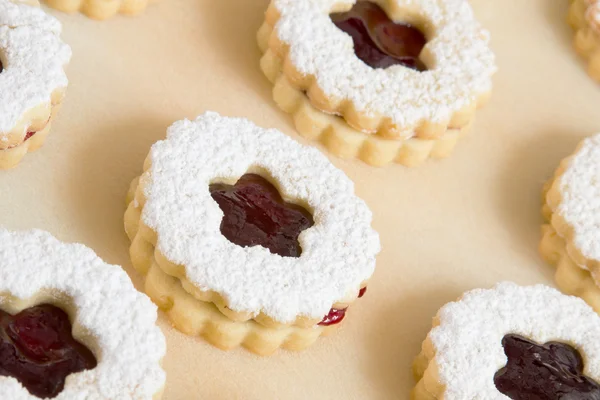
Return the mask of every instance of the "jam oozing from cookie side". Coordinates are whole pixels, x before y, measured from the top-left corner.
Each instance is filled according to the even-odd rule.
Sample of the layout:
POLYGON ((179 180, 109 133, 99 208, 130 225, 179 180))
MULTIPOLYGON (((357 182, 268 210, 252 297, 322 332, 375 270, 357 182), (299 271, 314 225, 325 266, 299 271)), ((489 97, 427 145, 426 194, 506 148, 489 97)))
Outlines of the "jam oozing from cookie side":
POLYGON ((494 382, 498 390, 503 394, 514 400, 600 400, 600 385, 583 374, 584 364, 580 353, 570 345, 557 342, 551 342, 540 345, 518 335, 508 335, 503 338, 502 343, 508 360, 507 365, 495 374, 494 382))
POLYGON ((51 305, 42 305, 29 308, 13 316, 0 310, 0 375, 12 377, 18 380, 31 394, 40 398, 55 398, 64 388, 65 380, 68 375, 82 371, 95 368, 97 364, 96 358, 88 348, 74 339, 72 335, 72 326, 66 313, 61 309, 51 305))
POLYGON ((220 184, 211 184, 209 188, 212 198, 217 202, 224 214, 220 228, 221 232, 229 241, 243 247, 260 245, 268 249, 273 253, 285 257, 300 257, 302 250, 298 240, 300 233, 314 225, 312 214, 300 206, 284 201, 276 188, 269 181, 257 174, 245 174, 234 185, 220 184))
POLYGON ((339 13, 330 14, 331 21, 341 30, 350 35, 353 39, 356 56, 371 67, 384 69, 394 65, 401 65, 419 71, 425 71, 428 67, 418 58, 427 42, 425 35, 413 25, 402 23, 397 23, 391 20, 386 13, 379 5, 366 1, 357 1, 350 11, 339 13))

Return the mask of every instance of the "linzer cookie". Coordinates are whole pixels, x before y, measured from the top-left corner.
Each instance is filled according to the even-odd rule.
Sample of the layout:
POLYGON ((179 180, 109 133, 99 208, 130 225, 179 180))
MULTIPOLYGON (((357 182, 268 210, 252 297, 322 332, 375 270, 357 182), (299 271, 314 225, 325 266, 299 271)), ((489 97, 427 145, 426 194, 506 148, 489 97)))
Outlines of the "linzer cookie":
POLYGON ((165 382, 165 375, 160 363, 166 351, 165 338, 156 324, 157 309, 146 296, 136 291, 127 275, 120 267, 106 264, 84 245, 62 243, 45 232, 35 231, 15 233, 0 229, 0 394, 0 398, 14 400, 54 399, 61 400, 92 399, 158 400, 165 382))
POLYGON ((542 285, 523 287, 510 283, 502 283, 489 290, 475 290, 464 294, 462 298, 441 308, 434 320, 434 325, 423 344, 421 353, 415 361, 414 370, 418 383, 412 394, 413 400, 432 399, 456 400, 475 399, 503 399, 522 400, 545 399, 595 399, 600 397, 600 345, 597 339, 600 334, 600 317, 579 298, 564 295, 553 289, 542 285))
POLYGON ((575 31, 575 38, 574 42, 575 48, 579 54, 587 60, 588 64, 588 74, 595 80, 600 82, 600 0, 571 0, 571 5, 569 11, 568 21, 575 31))
POLYGON ((441 158, 450 155, 459 137, 468 131, 477 108, 487 100, 492 90, 492 75, 496 72, 495 57, 488 45, 489 35, 479 25, 467 0, 385 0, 374 2, 350 0, 272 0, 266 14, 266 20, 258 34, 259 45, 264 54, 261 60, 262 71, 274 85, 273 96, 278 106, 293 116, 296 127, 301 135, 322 142, 333 154, 348 158, 357 158, 377 166, 395 162, 410 166, 418 164, 430 157, 441 158))
POLYGON ((44 0, 47 5, 58 10, 70 13, 80 12, 93 19, 102 20, 112 17, 118 14, 133 16, 141 13, 146 9, 148 5, 157 0, 44 0))
POLYGON ((222 117, 215 113, 208 113, 193 121, 179 121, 169 128, 166 139, 155 144, 146 161, 143 175, 132 183, 125 218, 125 229, 132 241, 130 253, 135 268, 146 277, 145 290, 155 302, 168 313, 176 328, 190 335, 201 335, 218 347, 228 349, 241 345, 256 353, 266 355, 280 348, 299 350, 309 346, 321 335, 333 330, 344 318, 349 305, 364 293, 375 266, 375 258, 380 248, 378 235, 371 227, 372 215, 366 204, 355 195, 353 183, 315 149, 302 146, 278 131, 259 128, 247 120, 222 117))
POLYGON ((70 60, 71 48, 60 39, 61 25, 56 19, 44 13, 38 6, 37 0, 24 2, 0 0, 0 51, 3 55, 0 61, 0 170, 15 167, 27 153, 35 150, 42 146, 50 130, 51 123, 64 96, 68 82, 64 69, 70 60))
POLYGON ((586 300, 596 311, 600 312, 600 231, 600 134, 582 141, 573 155, 562 161, 553 178, 546 186, 544 197, 544 215, 548 222, 543 228, 543 237, 540 247, 541 254, 550 263, 557 266, 555 278, 558 286, 566 293, 580 296, 586 300))

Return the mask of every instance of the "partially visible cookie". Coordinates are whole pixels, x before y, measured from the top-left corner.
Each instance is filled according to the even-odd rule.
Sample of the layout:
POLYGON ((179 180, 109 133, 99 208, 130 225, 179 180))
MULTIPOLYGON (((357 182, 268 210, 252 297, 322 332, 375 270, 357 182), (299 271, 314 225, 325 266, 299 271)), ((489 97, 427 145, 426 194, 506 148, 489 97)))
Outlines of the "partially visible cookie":
POLYGON ((548 222, 543 228, 543 237, 540 247, 541 254, 550 263, 557 266, 556 279, 557 285, 567 293, 581 296, 595 309, 600 313, 600 134, 582 141, 572 156, 562 161, 553 178, 545 187, 543 213, 548 222))
POLYGON ((292 115, 298 132, 309 139, 318 140, 337 156, 360 159, 369 164, 379 166, 395 162, 408 166, 418 165, 429 157, 442 158, 450 155, 458 138, 468 131, 477 108, 485 103, 491 93, 492 77, 496 70, 494 55, 489 46, 489 37, 476 20, 467 0, 452 0, 416 1, 386 0, 374 2, 350 0, 327 0, 316 2, 305 0, 272 0, 257 36, 262 53, 261 70, 274 85, 273 96, 278 107, 292 115))
POLYGON ((149 4, 158 0, 44 0, 47 5, 58 10, 69 13, 80 12, 93 19, 102 20, 115 16, 117 14, 129 15, 130 16, 137 15, 143 12, 149 4))
POLYGON ((571 5, 569 10, 568 21, 575 31, 574 45, 578 53, 588 61, 588 74, 595 80, 600 82, 600 0, 571 0, 571 5))
POLYGON ((0 169, 7 169, 16 166, 26 154, 39 148, 44 142, 49 132, 52 121, 58 110, 64 96, 68 83, 64 69, 71 59, 71 48, 60 39, 61 25, 59 21, 43 12, 36 1, 18 1, 0 0, 0 51, 2 55, 0 62, 0 169))
POLYGON ((202 335, 215 345, 227 349, 243 344, 255 353, 266 355, 281 348, 301 350, 343 321, 350 304, 365 293, 367 283, 374 270, 376 256, 380 248, 378 235, 371 227, 372 215, 366 204, 355 195, 353 183, 318 151, 301 145, 277 131, 259 128, 248 120, 222 117, 215 113, 207 113, 192 121, 179 121, 169 128, 166 139, 154 145, 145 163, 143 175, 132 183, 127 200, 128 207, 125 217, 125 229, 132 242, 130 253, 135 268, 146 277, 146 292, 168 313, 177 328, 188 334, 202 335))
POLYGON ((107 264, 100 259, 88 248, 79 244, 64 244, 43 231, 11 232, 0 229, 0 395, 3 400, 34 400, 45 399, 68 400, 79 399, 112 400, 159 400, 165 381, 165 373, 161 366, 161 361, 166 352, 165 338, 156 323, 158 310, 145 295, 137 291, 121 267, 107 264))
POLYGON ((468 399, 489 400, 576 399, 600 399, 600 317, 579 298, 563 295, 556 290, 542 285, 523 287, 510 283, 502 283, 489 290, 478 289, 465 294, 458 300, 442 307, 434 319, 433 326, 422 346, 422 350, 414 364, 414 373, 418 382, 411 395, 413 400, 463 400, 468 399))

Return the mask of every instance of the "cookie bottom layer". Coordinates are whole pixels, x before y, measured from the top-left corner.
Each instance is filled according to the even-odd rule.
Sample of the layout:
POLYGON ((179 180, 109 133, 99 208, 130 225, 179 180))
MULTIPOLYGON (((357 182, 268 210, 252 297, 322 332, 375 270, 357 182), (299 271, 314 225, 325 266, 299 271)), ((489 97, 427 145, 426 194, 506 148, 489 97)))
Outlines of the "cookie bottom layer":
POLYGON ((204 337, 211 344, 224 350, 228 350, 241 346, 256 354, 265 356, 273 354, 279 348, 296 351, 302 350, 310 346, 322 335, 327 335, 335 330, 337 325, 327 327, 317 326, 306 328, 291 326, 279 328, 268 328, 252 320, 240 322, 229 319, 212 303, 198 300, 184 289, 180 280, 163 272, 155 258, 155 247, 139 234, 139 218, 131 218, 132 212, 141 215, 141 211, 133 200, 129 205, 125 219, 125 229, 131 241, 130 254, 133 265, 138 272, 145 276, 144 290, 148 295, 169 317, 175 328, 188 335, 204 337))
POLYGON ((102 20, 109 18, 119 13, 125 15, 133 16, 139 14, 145 10, 149 4, 156 0, 44 0, 48 6, 63 12, 71 13, 80 12, 93 19, 102 20))
POLYGON ((403 139, 387 139, 375 134, 365 133, 354 129, 341 117, 329 114, 315 108, 305 93, 293 86, 283 72, 283 61, 269 47, 268 43, 272 28, 266 22, 261 28, 257 36, 259 46, 264 53, 261 59, 261 68, 266 77, 274 84, 273 95, 274 100, 280 109, 292 115, 297 131, 305 138, 321 142, 330 152, 339 157, 350 159, 354 158, 359 159, 372 166, 382 166, 392 163, 397 163, 410 167, 417 166, 429 158, 440 159, 448 157, 454 149, 459 138, 467 134, 472 124, 470 123, 459 129, 449 129, 438 138, 428 139, 415 138, 403 139))
POLYGON ((32 152, 40 148, 44 143, 51 129, 51 120, 46 125, 42 130, 38 131, 30 138, 21 144, 17 146, 8 149, 0 150, 0 170, 10 169, 16 167, 21 161, 27 153, 32 152))
POLYGON ((586 13, 589 6, 587 0, 571 0, 571 5, 569 10, 568 21, 575 31, 574 46, 576 50, 588 63, 587 72, 595 81, 600 82, 600 25, 597 27, 591 27, 587 19, 586 13))
POLYGON ((569 255, 567 249, 566 242, 557 232, 551 224, 545 224, 542 228, 542 238, 539 249, 541 256, 550 264, 556 266, 555 281, 560 290, 567 294, 577 296, 586 301, 596 312, 600 314, 600 288, 596 282, 591 272, 578 266, 569 255))

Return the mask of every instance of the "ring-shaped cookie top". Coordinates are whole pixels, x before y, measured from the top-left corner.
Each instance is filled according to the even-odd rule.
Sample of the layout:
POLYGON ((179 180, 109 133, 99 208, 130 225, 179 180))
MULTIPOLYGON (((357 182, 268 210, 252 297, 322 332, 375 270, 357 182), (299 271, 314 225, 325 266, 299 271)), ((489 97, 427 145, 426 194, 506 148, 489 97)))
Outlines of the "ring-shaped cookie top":
POLYGON ((560 235, 567 241, 569 254, 578 265, 594 272, 600 264, 600 134, 582 141, 572 156, 564 160, 547 195, 547 202, 553 212, 552 219, 552 224, 560 235))
POLYGON ((353 182, 316 149, 301 145, 276 130, 261 129, 246 119, 224 118, 215 113, 207 113, 194 121, 179 121, 169 128, 166 139, 155 144, 150 153, 150 166, 143 176, 145 200, 141 219, 157 233, 157 249, 172 262, 184 267, 187 279, 201 290, 218 292, 233 310, 257 315, 261 312, 281 323, 293 322, 299 315, 320 320, 328 313, 333 304, 351 294, 358 295, 362 283, 373 275, 375 258, 380 249, 379 237, 371 227, 372 214, 366 204, 355 195, 353 182), (209 193, 209 185, 222 179, 234 181, 250 170, 259 170, 276 185, 284 198, 300 202, 312 213, 315 225, 301 233, 298 240, 303 251, 299 258, 279 256, 260 246, 242 247, 230 242, 221 234, 220 225, 224 214, 209 193))
POLYGON ((47 106, 45 113, 49 118, 53 92, 66 88, 68 82, 64 69, 71 57, 71 48, 60 39, 61 23, 38 7, 6 0, 0 0, 0 59, 4 68, 0 76, 0 148, 5 148, 2 142, 9 141, 8 134, 11 134, 10 140, 20 143, 26 135, 29 121, 22 121, 28 112, 39 106, 47 106), (18 124, 20 132, 13 132, 18 124), (11 136, 17 134, 17 138, 11 136))
POLYGON ((450 400, 479 399, 484 400, 506 400, 510 398, 498 391, 494 382, 494 375, 508 363, 502 342, 505 335, 515 334, 541 344, 556 341, 568 344, 580 351, 585 363, 584 374, 590 378, 600 382, 600 329, 600 318, 582 299, 564 295, 554 289, 542 285, 523 287, 510 283, 502 283, 489 290, 475 290, 467 293, 458 301, 445 305, 438 313, 436 319, 440 324, 429 333, 429 338, 434 347, 435 359, 431 361, 438 369, 439 382, 445 389, 443 399, 450 400))
MULTIPOLYGON (((69 375, 66 379, 64 390, 54 399, 61 400, 84 399, 139 399, 151 400, 155 394, 159 393, 165 382, 165 373, 159 364, 166 351, 165 337, 156 325, 157 309, 147 297, 136 290, 127 275, 120 267, 107 264, 97 257, 95 253, 83 245, 62 243, 47 233, 42 231, 14 232, 0 230, 0 304, 3 310, 13 313, 44 302, 66 307, 72 320, 74 337, 84 343, 94 354, 98 362, 97 366, 93 369, 69 375)), ((21 400, 40 400, 28 392, 15 378, 0 376, 0 391, 2 399, 21 400)))
POLYGON ((367 115, 374 113, 388 119, 394 124, 405 129, 404 135, 412 136, 414 127, 424 122, 447 123, 454 113, 474 103, 478 97, 491 91, 492 83, 491 77, 496 71, 495 58, 488 44, 490 35, 478 25, 468 0, 376 0, 391 16, 404 13, 410 17, 410 21, 422 21, 428 41, 422 54, 427 53, 427 62, 428 71, 420 72, 398 65, 383 69, 374 69, 365 64, 355 55, 352 37, 337 28, 330 19, 328 14, 350 9, 357 0, 273 0, 273 5, 281 16, 273 29, 278 39, 289 48, 289 60, 300 73, 314 77, 314 82, 327 97, 351 102, 356 110, 367 115))

